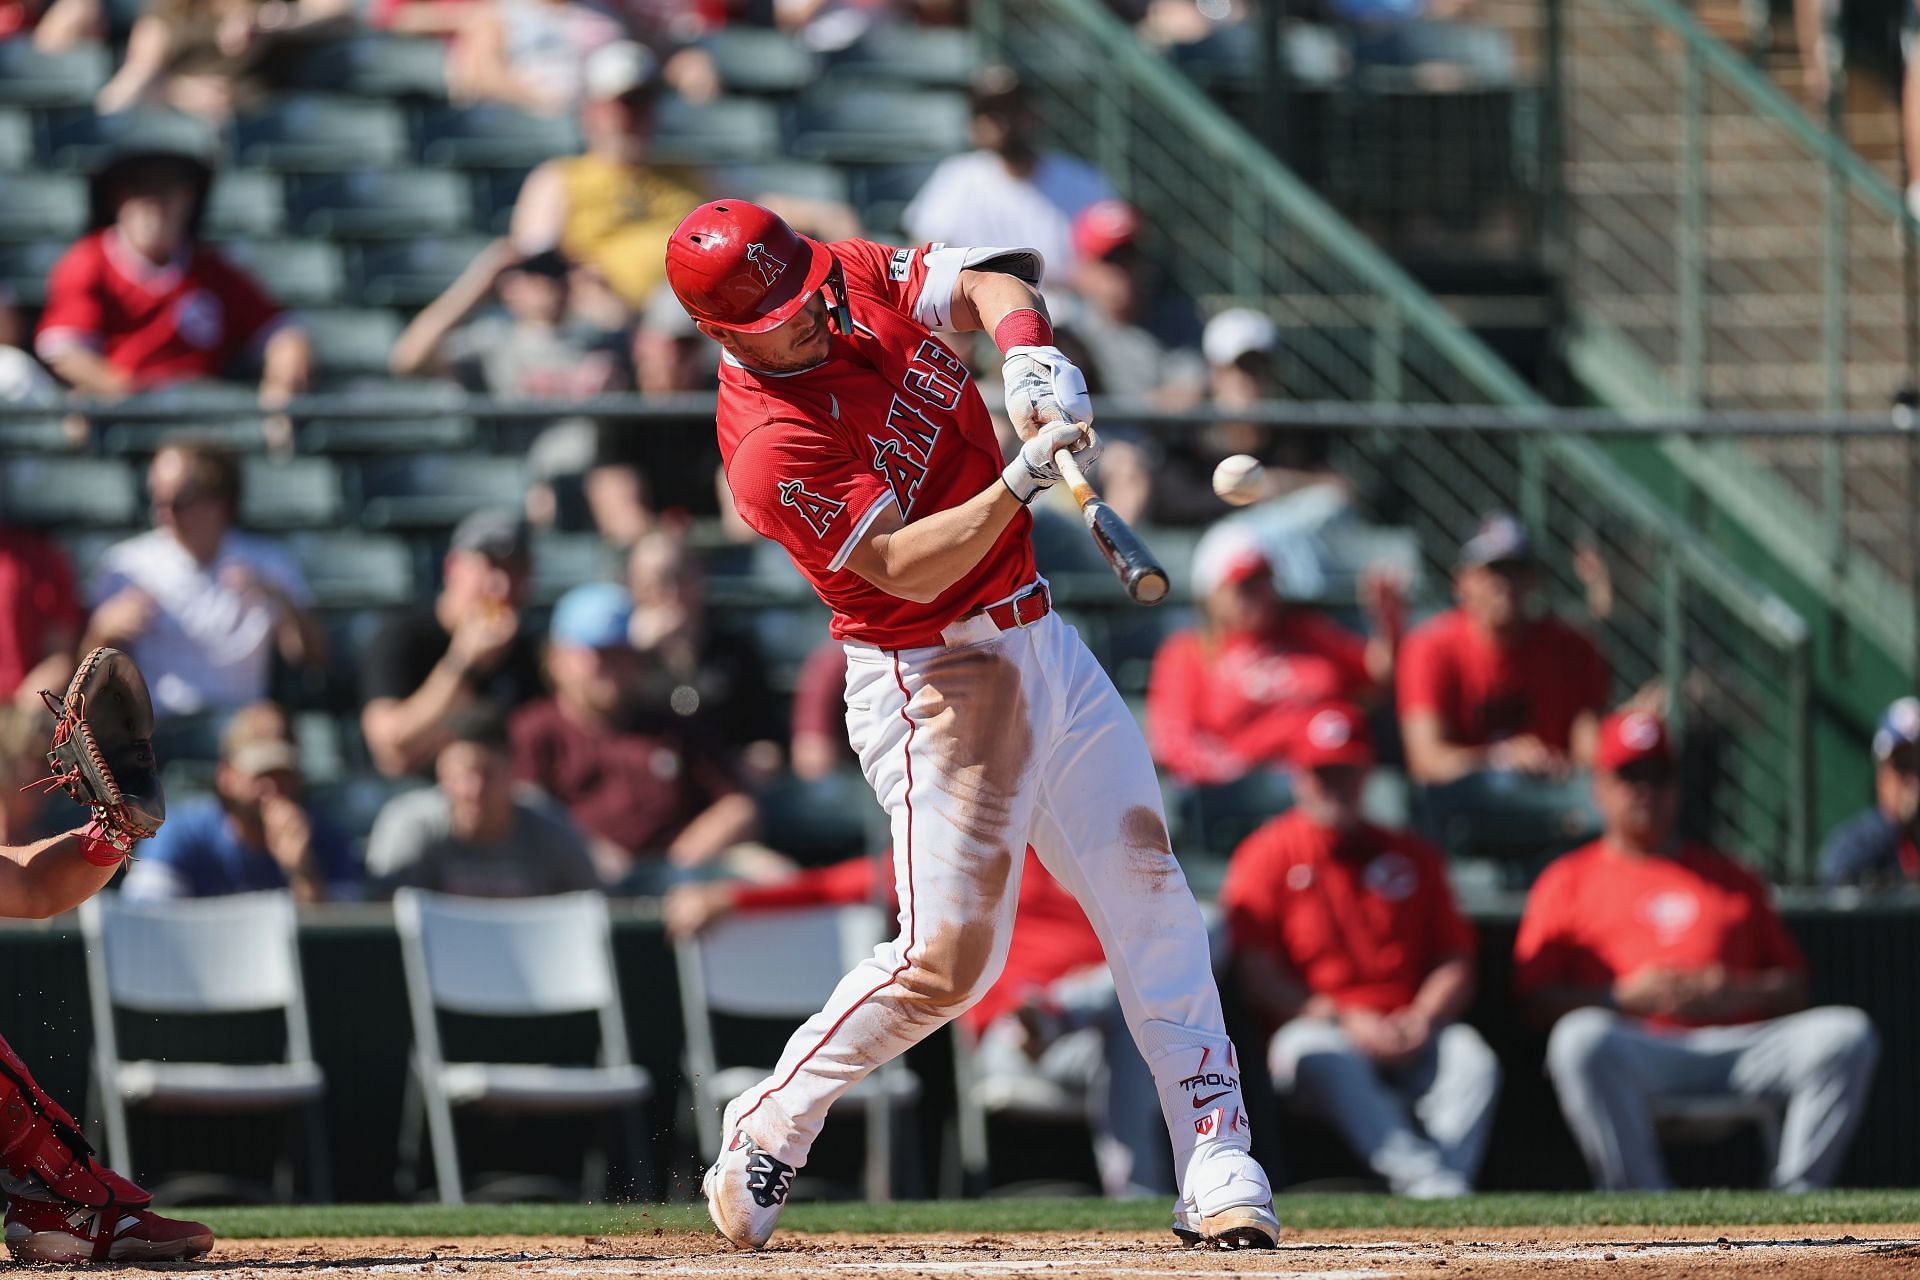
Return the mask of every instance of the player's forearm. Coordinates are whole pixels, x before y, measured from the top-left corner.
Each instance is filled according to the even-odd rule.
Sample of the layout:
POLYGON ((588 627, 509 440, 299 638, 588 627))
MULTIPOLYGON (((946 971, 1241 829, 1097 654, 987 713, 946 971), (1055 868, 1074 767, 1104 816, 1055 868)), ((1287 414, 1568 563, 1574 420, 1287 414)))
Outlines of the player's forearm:
POLYGON ((1461 956, 1442 963, 1427 976, 1412 1001, 1412 1008, 1436 1026, 1453 1022, 1463 1015, 1472 1002, 1476 984, 1475 960, 1469 956, 1461 956))
POLYGON ((1016 310, 1031 309, 1050 319, 1044 299, 1038 289, 1017 277, 1001 272, 968 270, 961 273, 952 310, 951 323, 952 330, 994 332, 1007 315, 1016 310))
POLYGON ((87 859, 82 850, 99 843, 87 835, 83 827, 21 847, 0 847, 0 914, 16 918, 46 919, 71 909, 107 885, 119 867, 118 858, 103 866, 87 859))
POLYGON ((870 537, 849 559, 849 568, 890 594, 919 603, 931 603, 979 564, 1023 507, 1003 482, 996 479, 988 488, 962 504, 870 537))

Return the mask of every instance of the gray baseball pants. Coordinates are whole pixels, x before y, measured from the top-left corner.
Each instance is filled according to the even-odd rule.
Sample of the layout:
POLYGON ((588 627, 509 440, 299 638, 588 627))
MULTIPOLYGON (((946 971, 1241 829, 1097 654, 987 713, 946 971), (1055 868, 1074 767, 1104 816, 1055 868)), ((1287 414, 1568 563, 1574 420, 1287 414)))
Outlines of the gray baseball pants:
POLYGON ((1670 1185, 1655 1133, 1655 1101, 1661 1097, 1711 1095, 1772 1099, 1784 1104, 1779 1149, 1768 1185, 1777 1190, 1805 1192, 1833 1182, 1861 1116, 1878 1055, 1878 1036, 1866 1014, 1855 1008, 1829 1005, 1752 1024, 1656 1031, 1639 1019, 1600 1008, 1580 1008, 1560 1018, 1549 1036, 1546 1064, 1566 1120, 1600 1189, 1664 1189, 1670 1185))

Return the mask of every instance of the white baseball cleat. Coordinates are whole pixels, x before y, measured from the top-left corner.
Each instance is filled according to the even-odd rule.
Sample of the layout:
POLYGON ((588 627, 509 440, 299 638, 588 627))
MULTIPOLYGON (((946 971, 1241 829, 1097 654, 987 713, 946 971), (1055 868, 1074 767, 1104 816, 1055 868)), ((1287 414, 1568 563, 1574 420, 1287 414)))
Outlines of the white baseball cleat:
POLYGON ((1264 1171, 1248 1152, 1232 1147, 1216 1146, 1205 1151, 1188 1174, 1188 1189, 1174 1210, 1172 1229, 1186 1247, 1204 1244, 1223 1249, 1271 1249, 1278 1246, 1279 1224, 1272 1206, 1272 1194, 1264 1171))
POLYGON ((772 1234, 789 1193, 796 1169, 763 1151, 744 1131, 735 1129, 715 1164, 706 1171, 702 1185, 712 1220, 720 1232, 738 1249, 756 1250, 763 1247, 772 1234))

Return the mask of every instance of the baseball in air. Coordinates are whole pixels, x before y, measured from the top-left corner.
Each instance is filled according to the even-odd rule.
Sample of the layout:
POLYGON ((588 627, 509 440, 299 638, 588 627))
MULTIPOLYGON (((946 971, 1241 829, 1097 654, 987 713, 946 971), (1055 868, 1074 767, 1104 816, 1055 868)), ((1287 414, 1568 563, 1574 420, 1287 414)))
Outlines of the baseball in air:
POLYGON ((1245 454, 1236 454, 1225 458, 1217 465, 1212 478, 1213 489, 1218 496, 1230 504, 1237 506, 1247 505, 1264 496, 1264 467, 1256 458, 1245 454))

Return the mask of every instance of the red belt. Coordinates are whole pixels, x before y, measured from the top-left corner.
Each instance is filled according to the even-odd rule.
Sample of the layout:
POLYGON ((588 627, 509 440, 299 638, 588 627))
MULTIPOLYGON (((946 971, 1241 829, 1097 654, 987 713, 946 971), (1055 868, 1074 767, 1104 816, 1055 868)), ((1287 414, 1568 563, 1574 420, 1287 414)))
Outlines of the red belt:
MULTIPOLYGON (((1001 631, 1028 626, 1051 613, 1051 598, 1047 584, 1043 582, 1003 603, 969 613, 956 621, 964 621, 984 615, 1001 631)), ((937 646, 945 643, 944 637, 936 633, 930 640, 894 646, 899 649, 937 646)))

